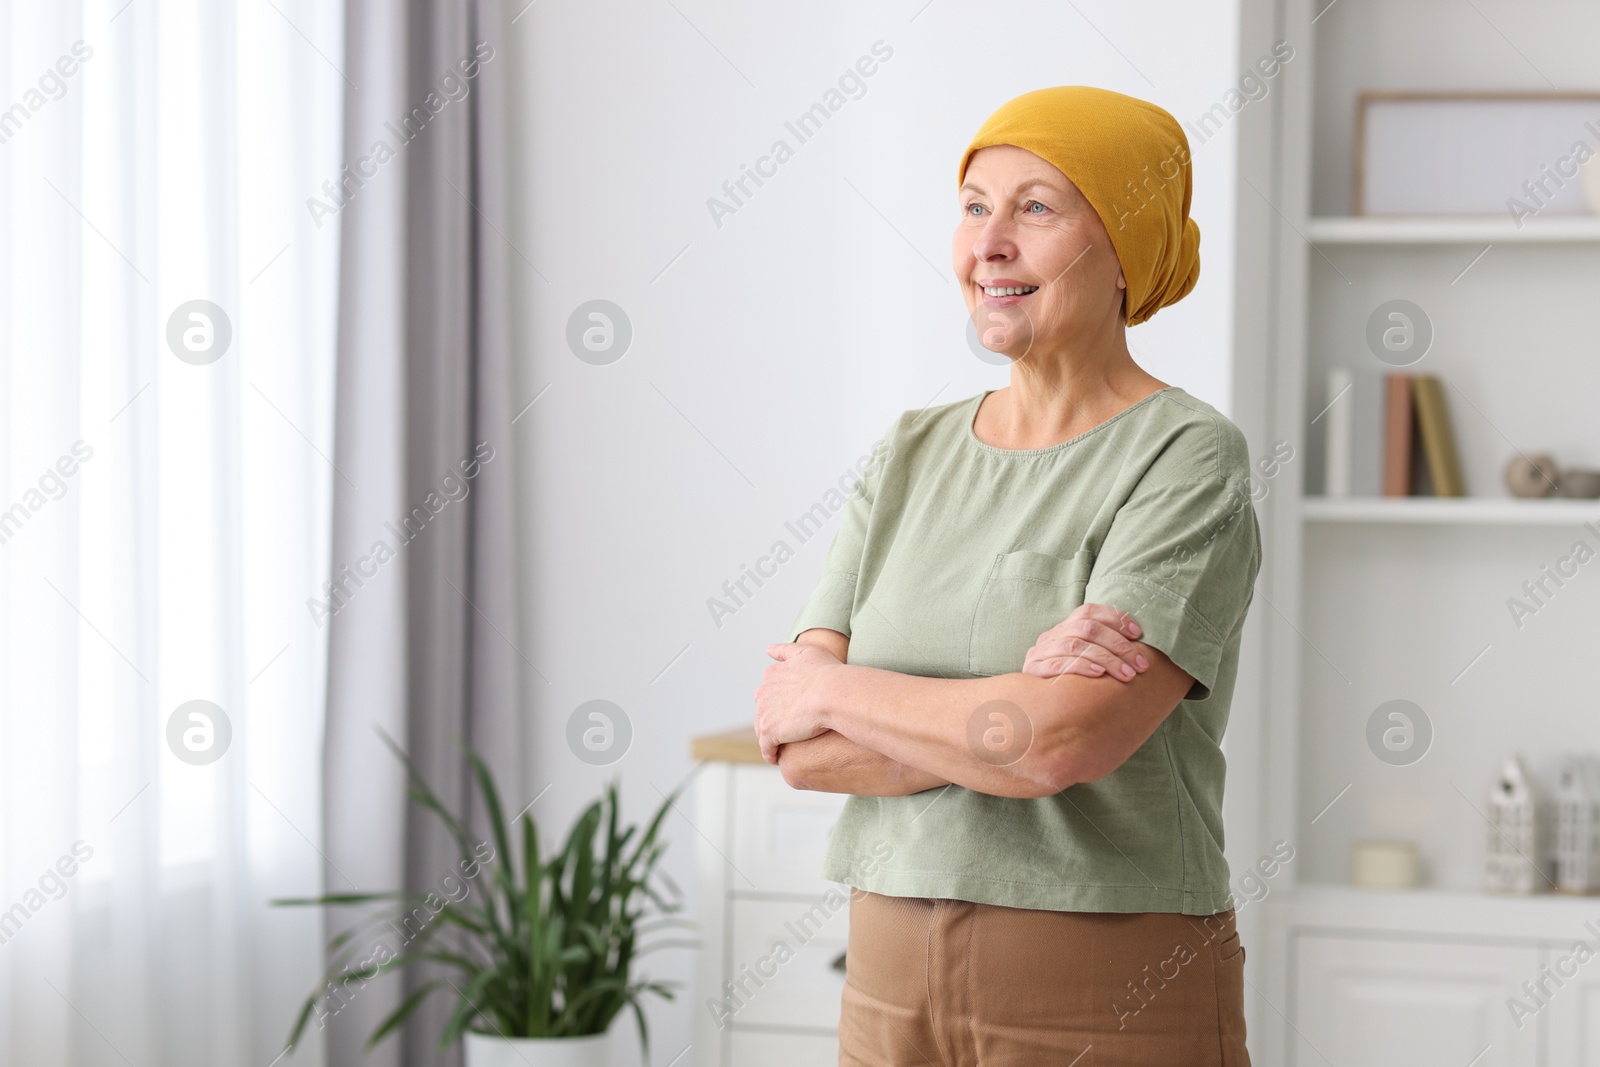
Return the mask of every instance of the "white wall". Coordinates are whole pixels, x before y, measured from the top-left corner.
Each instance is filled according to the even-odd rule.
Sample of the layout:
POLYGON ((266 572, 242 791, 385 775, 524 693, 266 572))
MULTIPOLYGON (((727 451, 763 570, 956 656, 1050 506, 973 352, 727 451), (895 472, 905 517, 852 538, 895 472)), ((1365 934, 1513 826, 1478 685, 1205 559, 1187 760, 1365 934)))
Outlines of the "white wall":
MULTIPOLYGON (((595 5, 546 0, 518 17, 501 52, 516 69, 516 217, 496 222, 515 246, 521 356, 518 406, 549 388, 518 422, 526 516, 528 657, 545 677, 532 708, 535 788, 556 785, 535 810, 550 833, 565 826, 611 772, 623 776, 626 814, 642 820, 687 771, 690 736, 748 724, 769 641, 779 640, 816 576, 831 530, 807 543, 737 614, 715 627, 705 602, 781 537, 785 521, 810 508, 901 411, 1005 385, 1006 372, 976 359, 965 346, 963 304, 950 268, 957 158, 985 116, 1015 94, 1054 84, 1093 84, 1156 101, 1187 125, 1224 98, 1256 56, 1239 56, 1238 0, 1122 5, 1105 0, 1053 3, 851 5, 834 1, 791 8, 702 0, 595 5), (621 704, 636 731, 630 752, 612 768, 590 769, 569 754, 564 727, 574 707, 596 697, 621 704), (633 345, 618 363, 596 367, 578 360, 565 344, 567 318, 579 304, 598 297, 620 304, 633 323, 633 345), (894 53, 811 141, 800 145, 783 124, 818 100, 879 39, 894 53), (705 203, 781 137, 796 153, 719 229, 705 203)), ((1196 291, 1129 335, 1130 345, 1150 372, 1229 411, 1236 118, 1203 145, 1191 131, 1203 268, 1196 291)), ((653 1063, 667 1064, 689 1043, 691 1012, 705 1009, 690 995, 652 1009, 653 1063)), ((672 818, 667 870, 692 894, 692 853, 700 836, 685 818, 672 818)), ((655 973, 688 981, 690 955, 677 949, 652 957, 655 973)))

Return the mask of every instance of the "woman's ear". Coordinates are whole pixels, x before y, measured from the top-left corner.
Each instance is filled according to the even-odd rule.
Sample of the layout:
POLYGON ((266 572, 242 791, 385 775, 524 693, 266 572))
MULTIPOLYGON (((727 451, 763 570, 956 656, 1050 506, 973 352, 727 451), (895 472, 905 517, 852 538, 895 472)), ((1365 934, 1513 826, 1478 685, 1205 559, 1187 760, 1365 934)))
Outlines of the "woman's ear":
POLYGON ((1126 281, 1120 269, 1117 280, 1117 285, 1119 289, 1126 289, 1126 281))

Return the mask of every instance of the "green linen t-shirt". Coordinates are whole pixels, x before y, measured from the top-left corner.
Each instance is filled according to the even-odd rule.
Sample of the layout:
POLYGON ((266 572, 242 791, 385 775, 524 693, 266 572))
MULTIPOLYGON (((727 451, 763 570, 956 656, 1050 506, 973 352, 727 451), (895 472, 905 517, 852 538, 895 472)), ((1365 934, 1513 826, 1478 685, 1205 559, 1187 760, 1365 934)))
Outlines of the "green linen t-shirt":
POLYGON ((821 874, 828 879, 885 895, 952 898, 1014 907, 1069 911, 1214 913, 1232 907, 1221 816, 1225 766, 1221 745, 1235 683, 1242 628, 1261 561, 1260 532, 1251 498, 1248 447, 1241 430, 1211 406, 1174 386, 1143 398, 1087 432, 1049 448, 1010 451, 983 443, 971 428, 985 393, 949 405, 905 412, 895 420, 845 505, 818 583, 793 621, 788 640, 818 626, 849 636, 848 662, 931 678, 971 678, 1019 671, 1035 639, 1087 601, 1129 612, 1143 630, 1141 641, 1162 651, 1195 680, 1186 697, 1124 764, 1104 777, 1043 798, 1002 798, 951 785, 901 797, 849 797, 832 831, 821 874))

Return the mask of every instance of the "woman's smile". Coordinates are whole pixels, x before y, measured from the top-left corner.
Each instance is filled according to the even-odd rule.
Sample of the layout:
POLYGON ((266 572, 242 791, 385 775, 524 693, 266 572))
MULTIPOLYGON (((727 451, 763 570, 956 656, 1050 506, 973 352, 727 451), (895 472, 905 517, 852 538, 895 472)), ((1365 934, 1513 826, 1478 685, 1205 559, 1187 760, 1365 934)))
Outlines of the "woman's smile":
POLYGON ((1008 307, 1018 303, 1038 290, 1039 286, 1031 285, 1008 278, 996 278, 979 284, 984 304, 991 307, 1008 307))

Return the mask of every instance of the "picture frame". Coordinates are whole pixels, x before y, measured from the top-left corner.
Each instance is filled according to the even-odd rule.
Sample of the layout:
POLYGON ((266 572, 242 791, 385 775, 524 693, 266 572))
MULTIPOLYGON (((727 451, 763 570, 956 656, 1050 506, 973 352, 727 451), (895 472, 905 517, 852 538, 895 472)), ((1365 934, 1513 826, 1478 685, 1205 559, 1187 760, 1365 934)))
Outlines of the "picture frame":
POLYGON ((1593 197, 1585 195, 1585 184, 1597 188, 1596 174, 1581 164, 1600 154, 1600 91, 1447 91, 1371 90, 1358 93, 1353 138, 1352 214, 1359 216, 1453 215, 1460 216, 1508 215, 1521 223, 1536 214, 1594 214, 1593 197))

